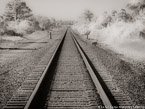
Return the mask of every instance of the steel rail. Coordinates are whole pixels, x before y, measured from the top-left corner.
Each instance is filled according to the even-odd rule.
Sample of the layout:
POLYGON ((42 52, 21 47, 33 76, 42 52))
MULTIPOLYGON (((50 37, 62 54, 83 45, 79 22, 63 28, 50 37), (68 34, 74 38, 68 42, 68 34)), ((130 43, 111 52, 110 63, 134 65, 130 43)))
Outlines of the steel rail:
POLYGON ((24 108, 25 109, 30 109, 31 106, 38 92, 39 88, 40 88, 45 77, 47 73, 47 72, 51 65, 53 61, 61 46, 63 42, 66 35, 68 29, 67 29, 63 37, 58 45, 55 50, 51 57, 49 62, 44 71, 41 77, 36 86, 34 90, 29 98, 29 99, 26 104, 24 108))
POLYGON ((93 82, 101 98, 106 108, 110 108, 113 109, 113 106, 107 95, 104 90, 103 87, 99 81, 99 80, 96 76, 93 70, 93 69, 90 64, 85 54, 84 53, 84 52, 80 45, 75 37, 76 37, 75 34, 71 31, 73 39, 78 49, 78 50, 80 53, 83 59, 88 71, 90 76, 91 76, 93 82))

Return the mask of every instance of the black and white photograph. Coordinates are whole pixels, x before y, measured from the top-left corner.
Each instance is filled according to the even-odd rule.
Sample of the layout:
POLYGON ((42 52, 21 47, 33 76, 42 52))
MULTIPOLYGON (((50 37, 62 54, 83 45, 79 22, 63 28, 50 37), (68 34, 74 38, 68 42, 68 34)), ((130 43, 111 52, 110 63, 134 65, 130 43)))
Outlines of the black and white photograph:
POLYGON ((145 0, 0 0, 0 109, 145 109, 145 0))

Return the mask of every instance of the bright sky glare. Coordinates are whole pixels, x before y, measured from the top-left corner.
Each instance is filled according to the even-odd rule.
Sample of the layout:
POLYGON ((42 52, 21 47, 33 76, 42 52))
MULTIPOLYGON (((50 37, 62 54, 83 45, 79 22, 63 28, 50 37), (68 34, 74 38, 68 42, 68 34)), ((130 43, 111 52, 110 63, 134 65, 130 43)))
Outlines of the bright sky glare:
MULTIPOLYGON (((53 17, 57 19, 67 20, 71 20, 76 19, 84 12, 84 10, 88 9, 94 13, 96 15, 98 15, 104 12, 105 11, 110 12, 112 10, 120 10, 121 8, 125 8, 126 5, 128 0, 23 0, 26 1, 28 5, 33 11, 33 13, 37 14, 38 15, 42 15, 50 17, 53 17)), ((6 3, 11 0, 0 0, 0 13, 1 15, 4 11, 6 3)))

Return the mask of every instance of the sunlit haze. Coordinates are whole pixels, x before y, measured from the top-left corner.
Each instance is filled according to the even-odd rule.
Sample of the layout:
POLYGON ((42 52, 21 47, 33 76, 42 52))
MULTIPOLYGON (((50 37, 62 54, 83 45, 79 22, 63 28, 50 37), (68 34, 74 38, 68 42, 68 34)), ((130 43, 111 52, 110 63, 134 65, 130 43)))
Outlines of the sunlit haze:
MULTIPOLYGON (((76 19, 83 13, 85 9, 89 9, 91 11, 96 15, 98 15, 104 12, 104 11, 108 11, 109 12, 114 9, 117 10, 122 9, 120 8, 125 8, 126 4, 128 0, 25 0, 30 8, 32 9, 34 14, 45 15, 43 16, 53 17, 57 19, 67 20, 71 20, 76 19)), ((6 3, 11 0, 0 0, 0 13, 1 15, 4 11, 6 3)))

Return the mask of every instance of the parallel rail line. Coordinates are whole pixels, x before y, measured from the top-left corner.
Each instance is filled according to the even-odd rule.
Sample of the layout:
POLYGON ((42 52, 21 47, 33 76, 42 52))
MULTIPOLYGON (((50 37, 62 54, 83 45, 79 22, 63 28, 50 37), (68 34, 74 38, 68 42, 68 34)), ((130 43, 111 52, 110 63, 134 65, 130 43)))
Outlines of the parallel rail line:
MULTIPOLYGON (((72 32, 71 33, 69 29, 66 32, 64 36, 56 48, 48 63, 47 62, 46 60, 44 65, 46 65, 46 67, 41 68, 41 64, 40 67, 34 72, 36 74, 32 75, 33 76, 26 80, 28 80, 28 82, 25 83, 25 85, 22 85, 22 87, 19 93, 12 97, 13 98, 8 101, 7 105, 4 107, 4 109, 34 109, 37 108, 39 101, 42 96, 40 97, 41 94, 45 89, 42 88, 46 87, 46 84, 49 84, 49 89, 46 89, 46 90, 49 90, 48 93, 51 93, 52 92, 52 95, 48 94, 48 97, 45 97, 45 99, 49 100, 47 102, 48 104, 42 108, 47 108, 50 109, 71 109, 71 108, 75 109, 82 109, 82 108, 91 109, 95 109, 100 107, 97 107, 97 104, 95 103, 95 100, 97 102, 97 100, 99 101, 102 102, 101 106, 112 107, 112 109, 114 104, 112 102, 103 87, 99 80, 97 77, 88 59, 88 58, 83 50, 72 32), (78 51, 87 70, 87 71, 84 68, 80 68, 74 65, 76 68, 70 66, 70 64, 69 65, 67 65, 67 62, 64 61, 62 59, 61 61, 58 61, 65 40, 69 42, 65 42, 66 43, 69 44, 69 43, 73 44, 74 43, 77 48, 76 48, 78 51), (67 71, 68 73, 60 72, 60 74, 59 73, 58 74, 57 73, 52 74, 51 72, 54 72, 51 69, 58 65, 57 64, 64 63, 64 65, 66 65, 71 68, 70 71, 67 71), (54 96, 56 96, 56 95, 53 95, 53 93, 56 93, 57 94, 61 93, 62 95, 58 95, 59 97, 57 97, 59 103, 57 104, 57 101, 55 101, 56 97, 53 97, 51 98, 52 95, 54 96), (64 87, 65 86, 65 84, 69 84, 65 82, 68 82, 67 79, 71 79, 69 81, 72 86, 67 86, 67 87, 64 87), (82 74, 77 73, 78 71, 74 71, 69 74, 69 72, 76 69, 79 69, 80 71, 79 72, 82 72, 82 74), (52 86, 60 82, 61 83, 61 81, 64 86, 52 86), (73 89, 75 86, 73 86, 73 85, 76 85, 71 83, 75 83, 78 84, 78 88, 75 89, 73 89), (80 94, 84 94, 83 96, 88 97, 87 99, 82 98, 80 94), (55 81, 52 81, 54 79, 54 75, 56 76, 57 79, 56 82, 55 81), (65 102, 64 104, 63 101, 61 102, 60 99, 63 99, 65 102), (97 94, 99 94, 100 98, 95 98, 98 97, 97 94), (90 80, 92 82, 89 87, 90 80), (76 94, 75 97, 73 96, 74 93, 76 94), (72 103, 71 100, 73 100, 74 99, 74 102, 72 103), (65 88, 63 90, 61 89, 63 87, 65 88), (85 74, 86 72, 88 72, 88 74, 85 74), (67 98, 67 96, 69 96, 70 98, 67 98), (49 81, 47 83, 44 82, 49 81), (83 87, 87 89, 83 89, 83 87), (57 105, 53 105, 53 103, 57 105), (62 107, 60 103, 62 103, 62 107), (42 72, 42 73, 39 73, 39 72, 42 72), (85 86, 82 86, 82 85, 85 85, 85 86), (66 98, 63 97, 66 96, 66 98), (65 101, 65 100, 68 100, 68 101, 65 101), (51 106, 48 105, 50 104, 51 106), (70 87, 70 89, 68 87, 70 87), (23 89, 25 90, 23 91, 23 89), (65 94, 65 92, 67 93, 65 94), (90 96, 89 94, 91 94, 90 96), (79 99, 78 97, 80 97, 79 99), (70 98, 72 99, 70 100, 70 98), (78 99, 79 101, 77 101, 78 99), (89 102, 88 100, 90 100, 89 102), (80 105, 78 105, 80 103, 80 105), (89 75, 89 78, 88 75, 89 75), (84 83, 81 83, 84 82, 84 83), (94 94, 94 97, 93 94, 94 94), (73 104, 74 103, 74 105, 73 104)), ((70 63, 72 62, 74 64, 74 62, 79 62, 80 58, 77 57, 74 57, 74 60, 72 60, 70 59, 70 63)), ((64 51, 64 54, 66 54, 69 55, 69 53, 64 50, 68 47, 66 47, 67 45, 64 46, 66 47, 63 51, 64 51)), ((78 65, 82 66, 83 64, 81 62, 78 65)), ((74 45, 72 45, 73 46, 72 49, 74 49, 74 45)), ((42 101, 43 104, 47 104, 42 101)), ((61 67, 57 67, 61 69, 61 67)), ((62 58, 65 58, 65 57, 62 57, 62 58)), ((39 107, 39 109, 41 108, 39 107)), ((76 56, 76 55, 74 54, 76 56)))
MULTIPOLYGON (((17 92, 16 95, 15 95, 9 100, 7 104, 4 108, 5 109, 26 109, 30 108, 30 107, 34 101, 36 96, 37 96, 38 91, 40 88, 43 82, 47 72, 51 65, 53 60, 54 60, 56 56, 59 51, 60 47, 61 47, 67 32, 67 29, 63 37, 60 42, 57 46, 48 63, 44 62, 46 63, 42 62, 42 64, 46 65, 44 64, 48 64, 47 65, 44 70, 39 71, 43 73, 39 73, 35 75, 32 77, 28 78, 28 80, 32 80, 32 82, 34 78, 34 82, 37 78, 40 80, 38 81, 36 80, 36 82, 34 86, 32 87, 35 87, 32 92, 31 90, 29 94, 28 92, 25 96, 25 92, 24 95, 20 93, 22 92, 18 90, 18 94, 17 92), (23 102, 23 100, 26 100, 28 101, 26 103, 25 101, 24 102, 22 105, 21 102, 23 102), (21 97, 22 95, 22 99, 21 101, 21 97), (36 76, 38 77, 34 77, 35 76, 36 76), (39 77, 40 76, 42 77, 39 77), (16 97, 18 98, 15 98, 16 97)), ((34 74, 36 72, 38 72, 34 70, 34 74)))
POLYGON ((57 53, 58 55, 59 50, 62 45, 67 32, 67 30, 64 36, 58 45, 53 54, 50 60, 49 61, 48 66, 47 64, 46 68, 43 73, 40 79, 35 88, 28 101, 24 109, 30 109, 28 108, 32 106, 31 105, 36 96, 36 94, 37 94, 39 89, 41 86, 41 85, 43 82, 47 73, 51 66, 52 62, 53 60, 54 62, 54 58, 55 60, 57 53))
POLYGON ((81 48, 79 44, 75 38, 74 36, 73 38, 78 49, 83 59, 86 66, 93 81, 98 91, 103 102, 105 106, 109 107, 113 107, 111 102, 110 101, 103 88, 103 87, 96 76, 93 70, 93 69, 90 64, 85 54, 84 53, 84 52, 81 48))

